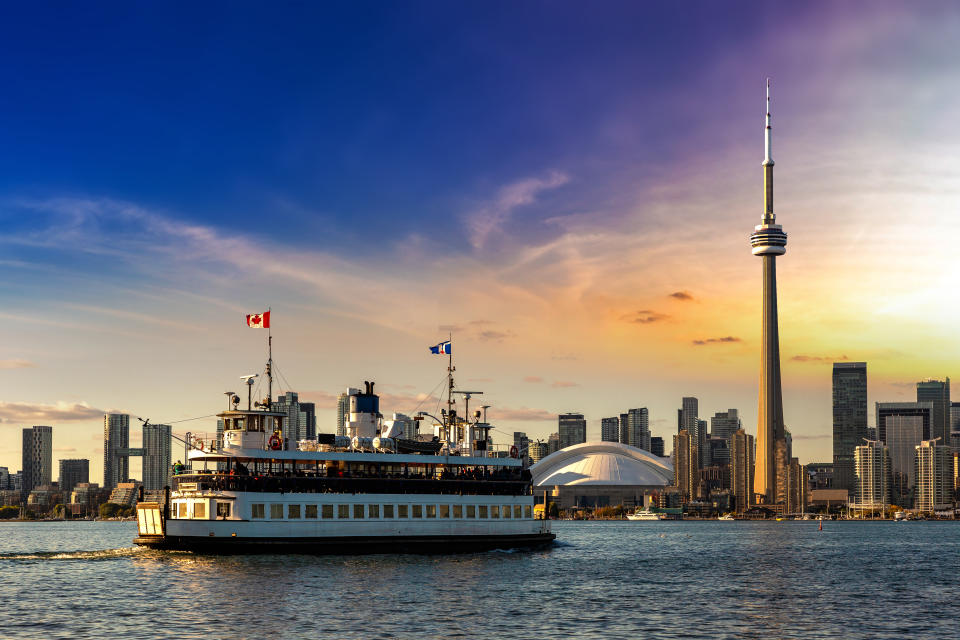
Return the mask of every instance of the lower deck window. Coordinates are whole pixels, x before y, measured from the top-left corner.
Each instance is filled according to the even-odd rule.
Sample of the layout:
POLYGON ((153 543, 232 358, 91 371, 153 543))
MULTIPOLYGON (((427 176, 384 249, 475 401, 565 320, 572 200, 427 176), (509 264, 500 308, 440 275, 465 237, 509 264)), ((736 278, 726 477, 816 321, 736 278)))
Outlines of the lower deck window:
POLYGON ((177 506, 177 513, 179 518, 188 518, 188 508, 186 503, 179 503, 177 506))
POLYGON ((437 509, 436 505, 426 505, 426 514, 427 518, 436 518, 437 514, 437 509))
POLYGON ((528 519, 532 518, 532 507, 529 505, 525 505, 524 508, 524 517, 528 519))
POLYGON ((368 514, 369 518, 380 518, 380 504, 372 504, 368 506, 368 514))
POLYGON ((453 508, 453 517, 457 519, 459 519, 463 517, 463 510, 462 505, 454 505, 453 508))
POLYGON ((383 507, 383 518, 394 518, 394 505, 390 504, 384 504, 383 507))
POLYGON ((229 518, 231 514, 231 503, 225 502, 217 502, 217 518, 229 518))
POLYGON ((478 517, 485 520, 488 516, 488 507, 485 505, 478 506, 478 517))
POLYGON ((270 519, 283 519, 283 504, 271 504, 270 515, 270 519))
POLYGON ((476 517, 476 505, 467 505, 466 510, 466 516, 468 519, 472 519, 476 517))
POLYGON ((412 505, 412 518, 423 518, 423 510, 422 505, 412 505))
POLYGON ((289 504, 288 507, 288 519, 299 519, 301 512, 301 505, 297 504, 289 504))
POLYGON ((316 519, 318 516, 318 506, 314 504, 309 505, 305 505, 305 518, 310 519, 316 519))
POLYGON ((494 519, 499 518, 499 506, 497 505, 492 505, 488 508, 490 509, 490 518, 494 519))
POLYGON ((332 504, 324 504, 321 508, 322 519, 333 519, 334 515, 334 510, 332 504))
POLYGON ((338 505, 338 519, 349 519, 350 515, 350 505, 340 504, 342 505, 338 505))
POLYGON ((265 504, 251 504, 251 519, 263 519, 265 516, 265 504))
POLYGON ((513 517, 518 519, 522 517, 522 506, 520 505, 514 505, 513 508, 513 517))
POLYGON ((203 502, 195 502, 194 505, 194 512, 193 517, 196 519, 206 519, 206 504, 203 502))
POLYGON ((353 507, 353 517, 357 519, 363 519, 365 516, 365 505, 361 504, 354 504, 353 507))
POLYGON ((502 518, 507 519, 511 518, 511 509, 510 505, 503 505, 502 510, 502 518))
POLYGON ((398 505, 398 518, 408 518, 409 510, 409 506, 404 504, 400 504, 402 505, 398 505))

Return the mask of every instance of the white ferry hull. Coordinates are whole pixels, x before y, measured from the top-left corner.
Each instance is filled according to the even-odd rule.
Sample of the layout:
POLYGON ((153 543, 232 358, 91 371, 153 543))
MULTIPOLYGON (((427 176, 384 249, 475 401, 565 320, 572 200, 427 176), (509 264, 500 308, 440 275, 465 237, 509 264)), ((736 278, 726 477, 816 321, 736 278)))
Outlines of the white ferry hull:
POLYGON ((231 517, 218 519, 164 517, 157 503, 142 503, 138 508, 138 535, 134 544, 159 549, 182 550, 212 553, 299 553, 322 554, 365 553, 446 553, 518 548, 535 548, 550 545, 556 536, 549 531, 549 522, 528 517, 532 510, 532 498, 528 496, 486 496, 355 494, 259 494, 221 492, 173 495, 171 512, 194 516, 197 502, 205 503, 204 514, 216 513, 215 504, 229 502, 231 517), (496 504, 502 513, 509 511, 511 517, 489 518, 496 504), (263 518, 252 519, 254 505, 264 505, 263 518), (306 505, 316 505, 312 518, 306 518, 306 505), (281 517, 269 518, 271 507, 275 507, 281 517), (390 516, 386 517, 384 505, 393 505, 390 516), (295 506, 296 518, 289 518, 291 504, 295 506), (405 505, 406 516, 400 517, 400 505, 405 505), (378 505, 375 517, 370 505, 378 505), (363 516, 355 517, 358 506, 363 516))

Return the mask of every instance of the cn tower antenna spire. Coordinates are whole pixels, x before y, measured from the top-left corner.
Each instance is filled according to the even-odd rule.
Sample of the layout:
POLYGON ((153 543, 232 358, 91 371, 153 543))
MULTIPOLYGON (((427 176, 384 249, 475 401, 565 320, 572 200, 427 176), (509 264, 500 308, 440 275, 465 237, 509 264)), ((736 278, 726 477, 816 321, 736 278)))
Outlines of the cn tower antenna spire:
POLYGON ((775 224, 775 215, 773 209, 773 171, 774 161, 772 157, 772 128, 771 119, 770 78, 766 78, 766 105, 765 128, 765 157, 762 164, 764 168, 764 203, 763 224, 775 224))

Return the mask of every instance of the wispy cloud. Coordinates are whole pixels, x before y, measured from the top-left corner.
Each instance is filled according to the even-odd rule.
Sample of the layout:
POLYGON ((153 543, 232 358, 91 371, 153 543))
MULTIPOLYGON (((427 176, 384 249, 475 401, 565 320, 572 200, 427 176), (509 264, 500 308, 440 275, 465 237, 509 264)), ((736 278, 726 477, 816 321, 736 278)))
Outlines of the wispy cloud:
POLYGON ((515 409, 495 407, 490 409, 489 414, 490 420, 498 422, 511 421, 554 421, 558 418, 556 413, 538 409, 532 409, 524 407, 515 409))
POLYGON ((54 425, 59 422, 90 420, 102 417, 107 411, 90 406, 85 403, 71 403, 59 402, 53 405, 16 402, 0 402, 0 422, 37 425, 41 424, 54 425))
POLYGON ((524 382, 536 384, 541 383, 543 382, 543 378, 538 376, 528 376, 524 378, 524 382))
POLYGON ((671 316, 652 310, 639 310, 639 311, 621 316, 621 320, 625 322, 637 324, 649 324, 668 319, 671 316))
POLYGON ((800 354, 792 356, 791 361, 806 363, 827 363, 849 361, 849 357, 845 355, 837 356, 817 356, 800 354))
POLYGON ((0 369, 15 369, 36 367, 36 364, 27 360, 21 359, 10 359, 6 360, 0 360, 0 369))
POLYGON ((527 178, 502 187, 494 200, 470 212, 465 218, 471 244, 478 249, 482 249, 491 235, 501 231, 512 215, 515 209, 534 203, 541 192, 559 187, 567 183, 570 177, 560 171, 552 171, 544 178, 527 178))
POLYGON ((708 345, 721 344, 738 343, 743 341, 739 337, 729 336, 725 336, 723 337, 717 337, 702 339, 696 339, 692 341, 693 345, 701 346, 708 345))
POLYGON ((565 388, 576 387, 580 385, 576 382, 568 381, 554 381, 551 385, 551 387, 556 388, 565 388))
POLYGON ((681 301, 693 301, 695 298, 690 292, 686 291, 675 291, 677 292, 670 293, 668 297, 681 301))
POLYGON ((492 341, 499 342, 509 338, 515 337, 515 333, 509 330, 502 331, 494 330, 486 330, 479 332, 478 336, 481 341, 492 341))

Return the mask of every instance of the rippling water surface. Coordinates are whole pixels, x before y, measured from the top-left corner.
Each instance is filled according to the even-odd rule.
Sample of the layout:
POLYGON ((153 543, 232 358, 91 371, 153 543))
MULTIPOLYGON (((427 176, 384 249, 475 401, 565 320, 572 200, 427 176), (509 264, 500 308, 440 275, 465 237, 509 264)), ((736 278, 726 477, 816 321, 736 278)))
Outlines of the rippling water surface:
POLYGON ((0 637, 5 638, 327 638, 743 638, 960 638, 960 523, 827 523, 820 533, 815 522, 554 522, 559 544, 547 551, 441 556, 204 556, 133 549, 134 523, 0 523, 0 637))

